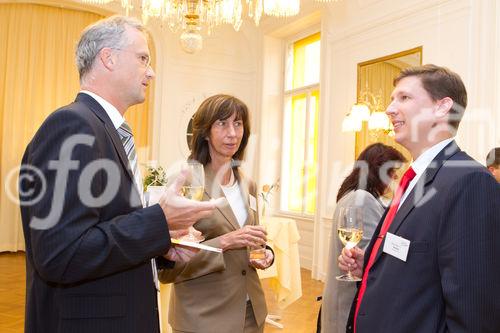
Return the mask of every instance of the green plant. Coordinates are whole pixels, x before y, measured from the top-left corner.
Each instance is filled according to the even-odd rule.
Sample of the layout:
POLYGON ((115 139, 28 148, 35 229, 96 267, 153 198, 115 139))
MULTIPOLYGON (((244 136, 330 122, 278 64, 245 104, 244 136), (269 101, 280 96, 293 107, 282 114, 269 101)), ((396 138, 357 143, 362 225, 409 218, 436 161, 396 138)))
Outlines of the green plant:
POLYGON ((146 174, 143 180, 143 185, 144 191, 146 191, 148 186, 162 186, 167 184, 167 178, 165 170, 160 166, 158 167, 147 166, 146 169, 146 174))

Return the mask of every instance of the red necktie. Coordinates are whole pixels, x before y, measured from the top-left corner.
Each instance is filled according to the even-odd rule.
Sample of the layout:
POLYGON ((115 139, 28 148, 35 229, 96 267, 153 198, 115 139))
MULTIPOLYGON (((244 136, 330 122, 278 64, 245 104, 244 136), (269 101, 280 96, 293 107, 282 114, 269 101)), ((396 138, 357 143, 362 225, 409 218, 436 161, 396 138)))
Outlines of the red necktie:
POLYGON ((397 212, 401 199, 409 184, 416 174, 414 170, 410 167, 404 174, 395 193, 388 212, 385 218, 378 236, 374 244, 367 264, 364 271, 360 289, 358 295, 354 319, 354 332, 356 332, 356 322, 361 302, 366 289, 368 276, 370 270, 373 264, 382 242, 397 212))

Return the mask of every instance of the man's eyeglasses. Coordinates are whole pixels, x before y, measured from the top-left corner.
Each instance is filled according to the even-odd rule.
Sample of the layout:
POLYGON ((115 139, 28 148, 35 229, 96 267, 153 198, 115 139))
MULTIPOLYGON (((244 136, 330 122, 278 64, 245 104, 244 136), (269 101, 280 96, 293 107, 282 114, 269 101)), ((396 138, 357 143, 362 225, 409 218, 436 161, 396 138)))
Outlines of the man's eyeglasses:
POLYGON ((126 52, 133 53, 134 53, 144 67, 148 68, 151 64, 151 59, 149 55, 147 54, 137 54, 136 52, 129 50, 118 48, 112 48, 112 49, 126 52))

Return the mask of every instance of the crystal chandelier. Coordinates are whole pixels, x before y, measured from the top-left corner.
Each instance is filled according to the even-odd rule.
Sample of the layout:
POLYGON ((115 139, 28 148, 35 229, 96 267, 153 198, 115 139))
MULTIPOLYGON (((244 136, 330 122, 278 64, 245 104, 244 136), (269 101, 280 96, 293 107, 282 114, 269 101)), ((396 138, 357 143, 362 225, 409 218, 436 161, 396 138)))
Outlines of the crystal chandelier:
MULTIPOLYGON (((236 31, 240 29, 242 22, 242 11, 245 4, 248 15, 254 22, 258 26, 263 15, 278 17, 290 17, 298 14, 300 10, 300 0, 141 0, 79 0, 83 2, 102 5, 120 1, 128 16, 133 9, 139 9, 143 22, 147 23, 151 18, 159 19, 174 32, 182 31, 180 40, 183 50, 189 53, 194 53, 202 49, 202 41, 201 32, 204 28, 209 36, 215 27, 224 24, 231 24, 236 31)), ((315 0, 321 2, 326 2, 332 0, 315 0)))

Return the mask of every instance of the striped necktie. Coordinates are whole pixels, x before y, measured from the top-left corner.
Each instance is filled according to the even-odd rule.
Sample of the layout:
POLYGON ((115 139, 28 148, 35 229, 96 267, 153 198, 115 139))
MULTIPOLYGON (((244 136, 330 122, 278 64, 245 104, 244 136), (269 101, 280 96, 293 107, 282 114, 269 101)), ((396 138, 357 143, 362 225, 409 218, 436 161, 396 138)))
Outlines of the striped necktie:
MULTIPOLYGON (((135 184, 140 195, 141 201, 144 205, 144 200, 142 188, 142 178, 138 166, 138 161, 132 131, 129 125, 124 121, 120 127, 117 130, 129 162, 129 166, 132 171, 134 178, 135 184)), ((154 257, 151 261, 152 266, 154 283, 157 290, 159 293, 159 283, 155 260, 154 257)))
POLYGON ((129 161, 129 165, 134 177, 135 183, 140 195, 142 201, 143 201, 142 181, 140 172, 138 166, 138 162, 137 157, 133 135, 130 126, 124 121, 121 126, 117 130, 119 135, 126 154, 129 161))

